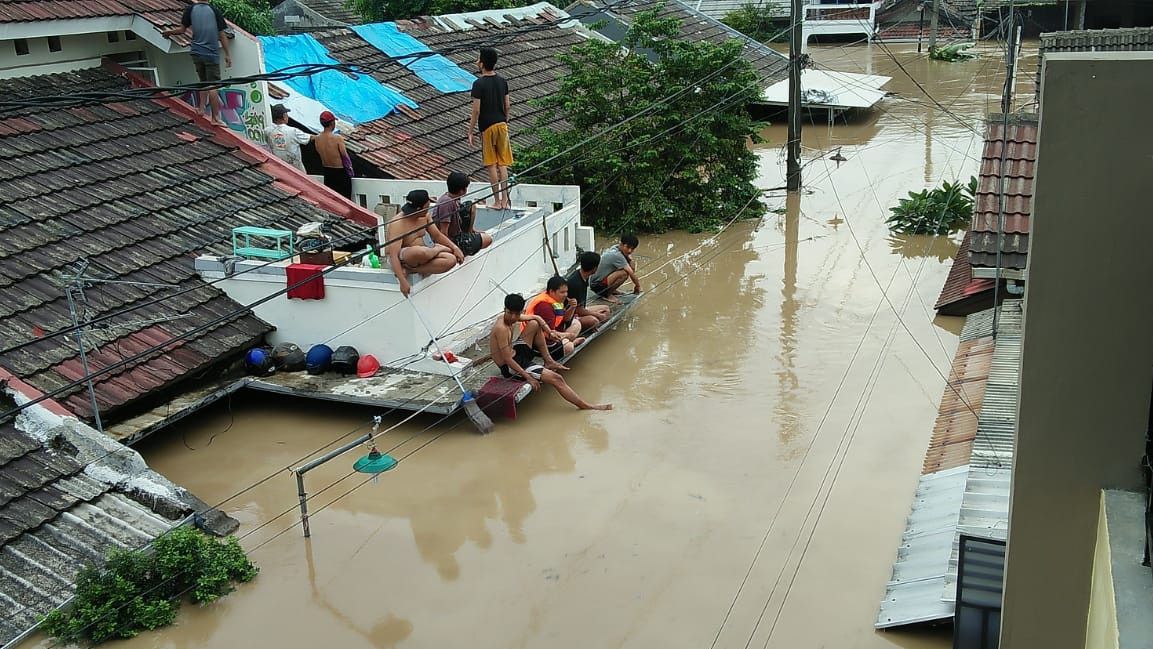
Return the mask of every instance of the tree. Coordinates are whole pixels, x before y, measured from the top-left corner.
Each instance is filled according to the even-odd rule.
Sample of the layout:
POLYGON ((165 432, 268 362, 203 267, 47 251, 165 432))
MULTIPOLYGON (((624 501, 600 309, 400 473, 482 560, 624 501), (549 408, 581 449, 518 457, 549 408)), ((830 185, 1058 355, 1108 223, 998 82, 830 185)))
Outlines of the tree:
POLYGON ((533 4, 533 0, 348 0, 348 5, 366 20, 370 22, 415 18, 419 16, 469 12, 482 10, 515 8, 533 4))
POLYGON ((226 19, 251 34, 258 35, 270 35, 275 33, 273 18, 269 6, 268 0, 210 0, 212 4, 217 8, 226 19))
POLYGON ((787 42, 789 38, 789 31, 790 21, 787 16, 776 15, 768 6, 748 3, 722 17, 722 22, 732 28, 762 43, 777 42, 787 42))
POLYGON ((584 190, 582 219, 613 231, 664 231, 670 229, 704 230, 732 217, 742 209, 755 216, 762 208, 756 197, 757 158, 747 145, 756 140, 760 125, 749 116, 744 106, 759 96, 759 83, 753 68, 742 57, 742 43, 734 40, 719 44, 681 40, 679 21, 659 17, 659 9, 638 13, 622 45, 591 39, 561 57, 570 70, 557 93, 539 101, 544 114, 532 131, 539 142, 518 153, 519 180, 557 184, 580 184, 584 190), (559 121, 565 128, 549 127, 559 121))

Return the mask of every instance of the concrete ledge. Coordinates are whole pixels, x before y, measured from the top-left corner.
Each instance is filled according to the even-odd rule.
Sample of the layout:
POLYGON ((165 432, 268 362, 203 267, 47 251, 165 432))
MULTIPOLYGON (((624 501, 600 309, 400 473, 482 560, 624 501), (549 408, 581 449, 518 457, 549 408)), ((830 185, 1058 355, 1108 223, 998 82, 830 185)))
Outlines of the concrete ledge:
POLYGON ((1142 564, 1145 538, 1145 498, 1141 493, 1112 490, 1105 490, 1103 496, 1108 533, 1110 560, 1113 583, 1120 649, 1144 649, 1149 647, 1153 634, 1153 569, 1142 564))

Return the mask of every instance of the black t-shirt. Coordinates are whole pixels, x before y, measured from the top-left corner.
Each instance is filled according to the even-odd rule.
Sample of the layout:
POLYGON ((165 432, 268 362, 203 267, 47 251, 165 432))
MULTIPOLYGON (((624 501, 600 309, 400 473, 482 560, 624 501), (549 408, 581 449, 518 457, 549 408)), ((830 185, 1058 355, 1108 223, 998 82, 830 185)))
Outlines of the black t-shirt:
POLYGON ((480 100, 480 110, 478 120, 479 131, 483 133, 486 129, 497 123, 506 122, 505 99, 508 94, 508 85, 506 80, 497 74, 489 76, 482 76, 474 82, 471 93, 472 98, 480 100))
POLYGON ((576 269, 567 279, 568 289, 568 296, 577 300, 579 306, 583 307, 586 306, 588 287, 588 283, 586 279, 582 277, 580 270, 576 269))

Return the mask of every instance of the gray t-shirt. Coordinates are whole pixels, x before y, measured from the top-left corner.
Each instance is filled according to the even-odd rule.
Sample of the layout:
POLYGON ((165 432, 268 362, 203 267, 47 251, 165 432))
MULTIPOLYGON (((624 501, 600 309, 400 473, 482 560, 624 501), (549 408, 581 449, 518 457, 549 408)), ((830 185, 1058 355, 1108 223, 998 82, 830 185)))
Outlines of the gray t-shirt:
POLYGON ((190 51, 193 56, 207 59, 213 62, 219 62, 220 32, 225 30, 227 25, 223 17, 216 8, 206 3, 196 3, 184 8, 181 24, 185 27, 190 27, 192 32, 190 51))
POLYGON ((606 277, 617 270, 623 269, 629 266, 628 261, 624 253, 620 251, 619 245, 614 245, 602 253, 600 263, 590 279, 590 284, 603 284, 606 277))

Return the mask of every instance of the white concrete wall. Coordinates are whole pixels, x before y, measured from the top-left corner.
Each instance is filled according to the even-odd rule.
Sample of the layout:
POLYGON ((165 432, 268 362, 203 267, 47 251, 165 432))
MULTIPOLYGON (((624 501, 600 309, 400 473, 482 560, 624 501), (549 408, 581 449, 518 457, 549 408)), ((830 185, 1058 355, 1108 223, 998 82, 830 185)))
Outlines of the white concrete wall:
MULTIPOLYGON (((413 355, 431 339, 412 308, 419 308, 430 328, 440 336, 495 316, 503 307, 504 291, 521 292, 528 297, 541 289, 554 270, 543 248, 542 210, 503 225, 493 245, 446 274, 424 277, 413 276, 412 304, 406 304, 391 269, 341 268, 326 276, 324 300, 300 300, 279 296, 254 309, 257 315, 278 328, 270 338, 271 343, 293 342, 305 349, 314 344, 353 345, 361 354, 372 353, 384 364, 413 355)), ((242 304, 249 304, 286 287, 284 262, 222 280, 217 286, 242 304)), ((547 216, 547 228, 559 246, 555 249, 562 272, 575 261, 579 212, 574 204, 547 216)), ((208 258, 197 259, 197 269, 208 281, 224 278, 222 264, 208 258)), ((239 262, 236 272, 263 264, 259 261, 239 262)))
POLYGON ((58 73, 100 66, 101 57, 132 52, 141 52, 141 58, 147 59, 158 50, 129 30, 118 30, 113 32, 116 36, 117 42, 109 42, 107 32, 60 36, 60 51, 51 51, 48 37, 22 38, 28 47, 28 55, 17 55, 15 47, 16 39, 0 40, 0 78, 16 77, 58 73))

